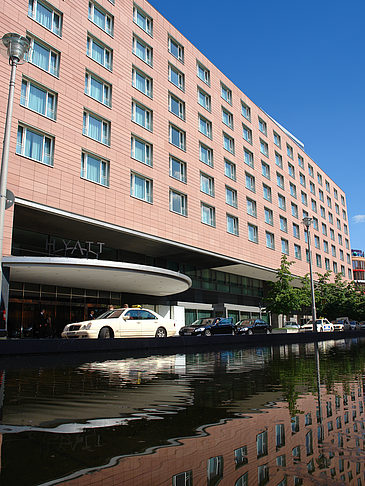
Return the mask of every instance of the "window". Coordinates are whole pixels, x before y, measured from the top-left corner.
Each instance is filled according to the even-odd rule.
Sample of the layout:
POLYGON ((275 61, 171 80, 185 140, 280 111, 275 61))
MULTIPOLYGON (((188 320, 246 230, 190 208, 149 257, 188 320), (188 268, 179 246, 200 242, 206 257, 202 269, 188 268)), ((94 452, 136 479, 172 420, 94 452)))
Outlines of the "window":
POLYGON ((112 36, 113 35, 114 21, 114 17, 110 13, 105 10, 98 4, 93 1, 89 1, 88 18, 95 24, 108 34, 112 36))
POLYGON ((260 152, 264 155, 268 157, 269 156, 269 152, 268 145, 266 142, 261 139, 260 140, 260 152))
POLYGON ((337 217, 336 220, 336 224, 337 228, 341 230, 341 224, 339 219, 337 217))
POLYGON ((335 240, 335 235, 334 230, 330 228, 330 236, 331 240, 335 241, 333 240, 335 240))
POLYGON ((302 173, 300 173, 300 184, 304 187, 306 187, 305 175, 302 173))
POLYGON ((168 73, 169 81, 181 90, 184 91, 185 81, 184 74, 179 70, 175 67, 170 64, 169 63, 168 73))
POLYGON ((210 112, 211 110, 211 96, 199 87, 198 88, 198 103, 202 106, 208 111, 210 112))
POLYGON ((321 216, 324 220, 326 217, 325 208, 322 206, 320 206, 320 210, 321 216))
POLYGON ((262 170, 262 174, 265 178, 270 179, 270 167, 266 162, 262 161, 261 162, 262 170))
POLYGON ((241 111, 243 116, 249 121, 251 121, 251 110, 250 108, 245 102, 241 101, 241 111))
POLYGON ((149 65, 152 66, 153 53, 152 47, 150 46, 141 39, 134 35, 133 38, 133 54, 149 65))
POLYGON ((204 203, 201 203, 201 222, 210 226, 215 226, 215 208, 204 203))
POLYGON ((224 149, 233 154, 234 154, 234 139, 227 134, 223 132, 223 145, 224 149))
POLYGON ((227 232, 234 235, 238 236, 238 218, 235 216, 227 214, 226 216, 227 220, 227 232))
POLYGON ((177 116, 183 120, 185 120, 185 103, 180 99, 174 95, 170 93, 169 94, 169 111, 177 116))
POLYGON ((347 236, 348 234, 348 228, 346 224, 344 224, 344 232, 347 236))
POLYGON ((268 186, 264 184, 263 185, 263 195, 264 199, 270 202, 272 201, 272 197, 271 188, 268 186))
POLYGON ((239 448, 234 450, 234 456, 236 470, 239 467, 248 463, 247 454, 247 446, 243 446, 239 448))
POLYGON ((325 268, 326 270, 330 270, 330 260, 327 258, 325 258, 325 268))
POLYGON ((224 160, 225 164, 225 175, 231 179, 234 180, 236 180, 236 165, 232 162, 226 159, 224 160))
POLYGON ((335 205, 335 210, 336 214, 340 215, 339 214, 339 206, 336 202, 335 205))
POLYGON ((197 75, 205 84, 210 85, 210 71, 201 64, 202 63, 197 62, 197 75))
POLYGON ((150 131, 152 131, 152 111, 141 104, 135 101, 132 101, 132 121, 145 128, 150 131))
POLYGON ((171 54, 177 59, 182 62, 184 62, 184 47, 174 39, 170 37, 169 36, 168 43, 168 49, 171 54))
POLYGON ((326 179, 325 183, 326 191, 329 192, 330 192, 330 185, 328 181, 326 179))
POLYGON ((331 245, 331 253, 333 257, 336 257, 336 249, 334 245, 331 245))
POLYGON ((244 150, 244 160, 247 165, 253 168, 254 166, 254 164, 253 153, 248 150, 245 147, 244 150))
POLYGON ((317 173, 317 178, 318 184, 322 186, 323 184, 323 179, 321 174, 319 173, 317 173))
POLYGON ((54 137, 48 135, 37 130, 32 129, 24 125, 18 125, 16 153, 49 166, 53 166, 54 141, 54 137))
POLYGON ((336 262, 333 262, 333 271, 336 275, 338 272, 338 266, 336 262))
POLYGON ((299 225, 298 225, 295 223, 293 223, 293 235, 294 237, 299 239, 300 238, 300 234, 299 225))
POLYGON ((248 237, 249 241, 253 242, 258 243, 258 230, 257 226, 248 223, 248 237))
POLYGON ((296 187, 293 183, 290 182, 290 193, 292 197, 297 198, 297 194, 296 187))
POLYGON ((174 190, 175 189, 170 189, 169 196, 169 207, 172 212, 185 216, 187 215, 187 198, 186 194, 184 194, 174 190))
POLYGON ((265 232, 266 240, 266 247, 271 249, 275 249, 274 235, 271 233, 267 231, 265 232))
POLYGON ((267 126, 266 122, 259 117, 258 119, 259 129, 264 135, 267 135, 267 126))
POLYGON ((313 199, 311 199, 311 206, 313 211, 316 212, 317 212, 317 204, 315 200, 313 199))
POLYGON ((328 219, 330 224, 333 224, 333 214, 330 212, 328 212, 328 219))
POLYGON ((278 204, 279 208, 285 211, 286 209, 286 201, 284 196, 280 194, 278 194, 278 204))
POLYGON ((340 234, 338 234, 338 243, 341 245, 343 245, 342 235, 340 234))
POLYGON ((313 168, 309 163, 308 166, 308 172, 311 177, 314 177, 314 172, 313 168))
POLYGON ((203 134, 209 138, 212 138, 212 123, 204 117, 201 115, 199 115, 199 131, 203 134))
POLYGON ((29 58, 29 62, 43 70, 53 75, 58 77, 59 73, 60 53, 52 48, 46 44, 33 38, 27 37, 30 43, 29 53, 28 54, 29 58))
POLYGON ((281 241, 281 252, 284 254, 289 255, 289 247, 288 240, 282 238, 281 241))
POLYGON ((270 209, 265 207, 264 209, 265 221, 268 224, 272 226, 273 226, 273 211, 270 209))
POLYGON ((275 152, 275 162, 278 167, 282 168, 283 166, 282 161, 282 157, 279 153, 275 152))
POLYGON ((222 122, 230 128, 233 129, 233 115, 229 111, 222 107, 222 122))
POLYGON ((340 249, 339 252, 339 257, 341 261, 344 261, 344 253, 342 249, 340 249))
POLYGON ((107 69, 111 71, 112 69, 112 50, 103 43, 90 35, 87 35, 87 56, 93 59, 93 60, 107 69))
POLYGON ((59 36, 61 36, 62 24, 62 14, 49 4, 40 0, 29 0, 28 11, 28 15, 34 20, 50 31, 59 36))
POLYGON ((81 178, 85 179, 92 182, 105 186, 109 186, 109 161, 106 160, 94 155, 84 152, 83 151, 81 162, 81 178))
POLYGON ((289 156, 292 160, 293 158, 293 148, 288 144, 286 144, 287 148, 287 152, 288 158, 289 156))
POLYGON ((153 184, 151 179, 145 177, 138 174, 131 172, 131 178, 130 195, 136 198, 147 202, 152 203, 152 194, 153 184))
POLYGON ((23 78, 22 82, 20 104, 31 110, 54 120, 56 118, 57 94, 40 85, 37 84, 27 79, 23 78))
POLYGON ((275 426, 276 446, 276 450, 277 450, 285 445, 285 428, 284 424, 276 424, 275 426))
POLYGON ((245 173, 245 185, 247 189, 253 192, 255 192, 255 177, 250 174, 246 172, 245 173))
POLYGON ((298 163, 301 168, 304 168, 304 160, 302 156, 298 154, 298 163))
POLYGON ((210 196, 214 197, 214 178, 206 174, 201 172, 200 175, 200 190, 206 194, 210 196))
POLYGON ((257 208, 256 201, 253 200, 249 198, 246 198, 247 204, 247 214, 248 214, 254 217, 257 217, 257 208))
POLYGON ((187 179, 186 178, 186 163, 180 160, 173 156, 170 156, 170 176, 173 178, 185 183, 187 179))
POLYGON ((87 111, 84 111, 83 118, 83 133, 84 135, 106 145, 110 145, 110 122, 98 116, 87 111))
POLYGON ((179 148, 185 151, 186 143, 186 133, 182 130, 175 126, 171 124, 169 124, 169 142, 179 148))
POLYGON ((258 466, 258 486, 263 486, 269 482, 269 468, 268 464, 266 464, 258 466))
POLYGON ((217 457, 210 458, 208 461, 207 478, 207 482, 208 486, 212 486, 217 485, 223 477, 223 456, 215 456, 217 457))
POLYGON ((345 245, 346 249, 349 249, 349 241, 346 237, 345 239, 345 245))
POLYGON ((94 74, 90 72, 86 71, 85 76, 85 94, 89 96, 103 104, 109 107, 111 106, 111 96, 112 88, 110 83, 106 82, 94 74))
POLYGON ((152 98, 152 78, 147 75, 142 71, 134 67, 132 69, 132 86, 144 94, 151 98, 152 98))
POLYGON ((152 37, 153 29, 153 21, 151 17, 147 15, 144 11, 139 8, 138 6, 134 5, 133 12, 133 21, 143 30, 152 37))
POLYGON ((294 178, 295 178, 295 170, 293 165, 289 162, 288 163, 288 171, 290 176, 294 178))
POLYGON ((131 157, 147 165, 152 166, 152 145, 149 143, 139 138, 132 135, 131 140, 131 157))
POLYGON ((342 216, 345 221, 347 219, 347 215, 345 210, 342 210, 342 216))
POLYGON ((322 267, 322 262, 321 255, 317 254, 316 255, 316 263, 317 267, 322 267))
POLYGON ((295 258, 301 260, 301 247, 299 245, 295 244, 294 245, 294 254, 295 258))
POLYGON ((226 86, 222 83, 221 84, 221 96, 224 100, 230 104, 232 104, 232 91, 226 86))
POLYGON ((274 141, 275 145, 277 145, 280 149, 281 147, 281 138, 279 134, 274 131, 273 133, 274 141))
POLYGON ((189 471, 184 472, 174 475, 172 478, 172 486, 192 486, 193 484, 193 474, 191 470, 189 471))
POLYGON ((252 144, 252 133, 251 129, 249 129, 246 125, 242 124, 243 132, 243 136, 244 140, 245 140, 251 144, 252 144))
POLYGON ((285 217, 281 216, 280 217, 280 227, 281 231, 287 232, 287 219, 285 217))
POLYGON ((323 243, 323 249, 325 253, 328 253, 329 251, 329 247, 328 242, 324 240, 323 243))
POLYGON ((302 191, 301 192, 301 198, 302 202, 306 207, 308 203, 307 198, 307 194, 302 191))
POLYGON ((236 208, 237 208, 237 191, 234 189, 228 186, 226 186, 226 202, 227 204, 236 208))
POLYGON ((318 219, 315 217, 313 217, 313 228, 318 231, 319 227, 318 223, 318 219))
POLYGON ((277 172, 276 174, 277 176, 277 183, 278 187, 282 188, 283 190, 284 188, 284 179, 283 175, 277 172))
POLYGON ((322 223, 322 234, 325 236, 327 236, 327 228, 326 224, 322 223))
POLYGON ((212 167, 213 165, 213 153, 212 149, 201 143, 199 145, 199 160, 207 165, 212 167))
POLYGON ((324 199, 324 194, 322 190, 320 189, 318 190, 319 196, 320 201, 322 201, 323 203, 324 199))

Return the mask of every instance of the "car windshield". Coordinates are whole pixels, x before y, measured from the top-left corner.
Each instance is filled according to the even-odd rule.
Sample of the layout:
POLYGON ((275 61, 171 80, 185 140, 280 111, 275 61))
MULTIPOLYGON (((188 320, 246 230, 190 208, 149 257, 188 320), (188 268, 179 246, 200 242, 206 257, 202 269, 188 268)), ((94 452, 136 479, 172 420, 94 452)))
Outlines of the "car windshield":
POLYGON ((118 318, 123 313, 124 309, 119 309, 115 310, 109 310, 97 317, 96 319, 101 319, 118 318))
POLYGON ((250 320, 243 320, 238 323, 241 326, 248 326, 252 324, 254 322, 250 320))
POLYGON ((202 319, 197 319, 197 320, 190 324, 190 326, 194 327, 198 327, 202 325, 202 319))

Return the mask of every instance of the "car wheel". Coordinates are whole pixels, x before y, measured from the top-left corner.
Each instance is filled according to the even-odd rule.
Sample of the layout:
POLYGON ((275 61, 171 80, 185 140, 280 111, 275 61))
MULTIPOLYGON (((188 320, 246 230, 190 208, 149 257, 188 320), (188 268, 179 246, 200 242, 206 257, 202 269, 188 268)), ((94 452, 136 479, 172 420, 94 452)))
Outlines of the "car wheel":
POLYGON ((248 333, 249 335, 253 335, 253 331, 250 329, 249 328, 248 333))
POLYGON ((206 329, 204 333, 205 336, 211 336, 212 334, 210 329, 206 329))
POLYGON ((236 334, 235 330, 233 329, 232 328, 231 334, 234 335, 236 334))
POLYGON ((267 329, 266 332, 266 334, 270 334, 271 333, 269 329, 267 329))
POLYGON ((113 332, 110 327, 103 327, 100 331, 98 337, 100 339, 110 339, 114 337, 113 332))
POLYGON ((323 328, 321 326, 319 332, 323 332, 323 328))
POLYGON ((163 338, 167 337, 167 332, 165 328, 161 327, 160 327, 156 330, 155 337, 159 338, 163 338))

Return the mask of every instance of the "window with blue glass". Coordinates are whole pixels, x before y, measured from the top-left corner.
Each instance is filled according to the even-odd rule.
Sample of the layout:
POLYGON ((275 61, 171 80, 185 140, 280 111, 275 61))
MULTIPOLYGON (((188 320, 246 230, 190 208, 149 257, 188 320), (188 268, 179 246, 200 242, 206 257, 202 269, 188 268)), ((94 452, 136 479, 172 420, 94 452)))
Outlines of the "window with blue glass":
POLYGON ((170 189, 169 197, 169 201, 170 211, 185 216, 187 215, 187 195, 173 189, 170 189))
POLYGON ((142 200, 147 202, 152 203, 152 180, 141 175, 131 172, 131 181, 130 192, 131 196, 142 200))
POLYGON ((132 135, 131 140, 131 157, 140 162, 147 165, 152 166, 152 145, 138 137, 132 135))
POLYGON ((227 232, 234 235, 238 236, 238 218, 235 216, 228 214, 226 215, 227 221, 227 232))
POLYGON ((201 222, 203 223, 211 226, 215 226, 215 208, 204 203, 201 203, 201 222))
POLYGON ((139 103, 135 101, 132 101, 132 121, 145 128, 150 131, 152 130, 152 111, 146 107, 139 103))
POLYGON ((57 94, 51 91, 44 87, 39 85, 28 79, 23 78, 22 82, 20 104, 28 108, 33 111, 52 119, 56 119, 57 94))
POLYGON ((114 17, 108 12, 100 6, 100 5, 93 1, 89 1, 89 5, 88 16, 89 20, 90 20, 108 34, 112 36, 113 34, 114 21, 114 17))
POLYGON ((169 37, 168 42, 168 49, 171 54, 177 59, 182 62, 184 61, 184 48, 181 44, 171 37, 169 37))
POLYGON ((152 64, 152 48, 142 40, 135 36, 133 36, 133 54, 134 54, 146 63, 151 66, 152 64))
POLYGON ((103 104, 109 107, 111 106, 111 95, 112 89, 111 84, 105 81, 96 75, 92 73, 87 71, 85 75, 85 93, 89 96, 103 104))
POLYGON ((135 24, 136 24, 149 35, 152 36, 153 30, 153 22, 152 18, 148 15, 139 7, 135 5, 134 4, 133 13, 133 20, 135 24))
POLYGON ((186 182, 186 163, 180 160, 173 156, 170 156, 170 176, 173 178, 178 180, 182 182, 186 182))
POLYGON ((152 81, 151 77, 146 74, 142 71, 134 67, 132 69, 132 86, 147 96, 152 98, 152 81))
POLYGON ((100 184, 104 186, 109 186, 109 161, 106 160, 95 155, 84 152, 82 153, 81 170, 81 178, 100 184))
POLYGON ((49 3, 42 0, 29 0, 28 11, 28 15, 34 20, 40 24, 48 30, 61 37, 62 31, 62 13, 57 10, 49 3))
POLYGON ((110 122, 98 116, 87 111, 84 111, 83 120, 83 134, 97 141, 106 145, 110 145, 110 122))
POLYGON ((47 165, 52 166, 53 164, 54 142, 54 137, 48 135, 32 128, 22 125, 18 125, 16 153, 47 165))
POLYGON ((169 65, 168 73, 169 81, 181 90, 184 91, 184 87, 185 79, 184 74, 174 66, 170 64, 169 65))
POLYGON ((92 58, 93 60, 107 69, 111 71, 112 69, 112 50, 99 40, 96 39, 88 34, 87 39, 87 53, 88 57, 92 58))
POLYGON ((34 38, 27 37, 30 43, 29 56, 29 62, 34 65, 47 72, 57 77, 59 73, 60 53, 55 50, 50 46, 34 38))

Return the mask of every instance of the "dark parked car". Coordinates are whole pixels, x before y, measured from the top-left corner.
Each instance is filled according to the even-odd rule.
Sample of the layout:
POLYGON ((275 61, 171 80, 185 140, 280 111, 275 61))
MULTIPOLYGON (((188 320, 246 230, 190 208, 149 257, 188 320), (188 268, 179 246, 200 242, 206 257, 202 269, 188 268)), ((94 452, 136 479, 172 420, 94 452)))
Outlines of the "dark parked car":
POLYGON ((187 336, 191 335, 196 336, 201 336, 203 335, 208 336, 222 334, 235 334, 235 327, 233 322, 233 318, 206 318, 204 319, 199 319, 195 321, 191 324, 187 326, 182 327, 179 331, 180 336, 187 336))
POLYGON ((235 326, 236 330, 236 334, 256 334, 263 333, 267 334, 271 333, 272 329, 270 324, 261 319, 248 319, 242 320, 237 322, 235 326))

